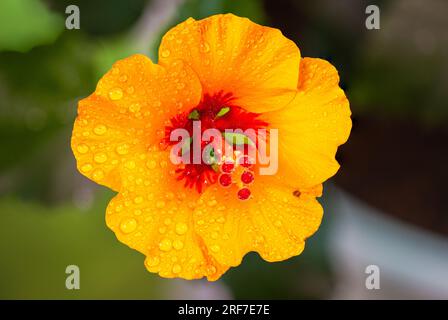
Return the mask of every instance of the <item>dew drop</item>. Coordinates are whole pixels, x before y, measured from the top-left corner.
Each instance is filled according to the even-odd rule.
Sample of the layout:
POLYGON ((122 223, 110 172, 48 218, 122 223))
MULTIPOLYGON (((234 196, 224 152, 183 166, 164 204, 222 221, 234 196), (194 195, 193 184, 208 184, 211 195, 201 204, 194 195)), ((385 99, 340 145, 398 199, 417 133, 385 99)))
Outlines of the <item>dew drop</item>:
POLYGON ((217 270, 216 271, 216 267, 212 266, 209 266, 207 269, 208 274, 215 274, 217 270))
POLYGON ((120 82, 126 82, 128 78, 127 75, 124 74, 120 76, 119 79, 120 82))
POLYGON ((177 234, 181 235, 185 234, 188 230, 188 228, 187 224, 183 223, 177 223, 176 226, 175 230, 177 234))
POLYGON ((156 168, 157 164, 154 160, 150 160, 149 162, 148 160, 147 166, 149 169, 153 169, 156 168))
POLYGON ((125 164, 125 167, 129 169, 134 169, 136 166, 135 161, 129 160, 131 161, 127 161, 125 164))
POLYGON ((102 180, 104 177, 105 176, 104 171, 103 171, 99 169, 94 171, 92 176, 94 180, 102 180))
POLYGON ((127 144, 122 144, 118 146, 117 146, 116 150, 117 154, 122 155, 124 155, 128 153, 129 151, 129 145, 127 144))
POLYGON ((158 265, 159 265, 160 261, 161 260, 157 257, 149 257, 146 259, 146 263, 148 267, 154 267, 158 265))
POLYGON ((161 56, 164 58, 166 58, 170 56, 170 50, 166 49, 161 52, 161 56))
POLYGON ((140 111, 141 107, 139 103, 133 103, 135 104, 131 104, 129 107, 129 111, 133 113, 135 113, 139 111, 140 111))
POLYGON ((223 217, 219 217, 217 220, 217 222, 223 224, 221 223, 225 223, 225 218, 223 217))
POLYGON ((180 265, 179 264, 175 264, 172 269, 172 271, 175 275, 176 274, 180 273, 182 269, 180 265))
POLYGON ((89 148, 87 145, 83 144, 79 144, 77 147, 77 151, 82 154, 84 154, 88 152, 89 148))
POLYGON ((172 247, 172 243, 170 239, 163 239, 159 244, 159 249, 163 251, 170 251, 172 247))
POLYGON ((201 51, 202 53, 206 53, 210 51, 210 47, 208 43, 206 42, 205 41, 201 47, 201 51))
POLYGON ((210 249, 211 249, 212 252, 217 253, 220 249, 219 245, 212 245, 210 249))
POLYGON ((104 153, 97 153, 99 154, 95 154, 94 159, 94 161, 101 164, 102 163, 106 162, 107 160, 107 155, 104 153))
POLYGON ((134 93, 135 90, 133 86, 131 86, 127 88, 126 91, 129 95, 130 94, 134 93))
POLYGON ((81 171, 85 173, 90 171, 94 168, 93 167, 90 163, 87 163, 81 166, 81 171))
POLYGON ((139 204, 143 202, 143 200, 144 200, 142 196, 136 196, 138 197, 134 198, 134 202, 135 204, 139 204))
POLYGON ((137 221, 133 218, 128 218, 124 220, 123 220, 120 225, 120 229, 123 233, 128 234, 134 231, 137 227, 137 221))
POLYGON ((120 69, 117 67, 112 67, 112 74, 114 75, 118 75, 120 73, 120 69))
POLYGON ((184 246, 183 242, 180 240, 175 240, 173 243, 173 247, 177 250, 181 250, 184 246))
POLYGON ((93 130, 96 135, 102 135, 106 133, 107 131, 107 127, 104 125, 98 125, 93 129, 95 130, 93 130))
POLYGON ((109 98, 112 100, 120 100, 123 96, 123 92, 121 88, 114 88, 109 91, 109 98))
POLYGON ((214 199, 207 202, 208 206, 212 207, 216 205, 217 203, 218 202, 214 199))

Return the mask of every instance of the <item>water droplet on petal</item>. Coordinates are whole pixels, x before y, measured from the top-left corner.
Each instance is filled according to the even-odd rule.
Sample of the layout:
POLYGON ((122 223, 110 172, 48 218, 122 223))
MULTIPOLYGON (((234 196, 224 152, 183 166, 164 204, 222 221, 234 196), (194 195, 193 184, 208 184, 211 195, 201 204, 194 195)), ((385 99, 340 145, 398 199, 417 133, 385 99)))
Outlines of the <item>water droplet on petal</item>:
POLYGON ((216 205, 217 203, 218 202, 214 199, 207 202, 208 206, 212 207, 216 205))
POLYGON ((129 95, 130 94, 134 93, 135 90, 133 86, 131 86, 127 88, 126 91, 129 95))
POLYGON ((134 203, 138 204, 142 203, 144 199, 143 198, 142 196, 138 196, 134 199, 134 203))
POLYGON ((182 269, 180 265, 176 264, 175 264, 172 269, 172 271, 175 275, 176 274, 180 273, 182 269))
POLYGON ((137 166, 136 165, 135 161, 129 160, 131 161, 127 161, 125 164, 125 167, 129 169, 133 169, 137 166))
POLYGON ((209 44, 206 42, 204 42, 201 47, 201 52, 205 53, 209 52, 210 48, 209 44))
POLYGON ((163 251, 167 251, 171 250, 172 246, 172 243, 170 239, 163 239, 159 244, 159 249, 163 251))
POLYGON ((210 275, 215 274, 217 271, 216 267, 212 266, 209 266, 207 269, 207 273, 210 275))
POLYGON ((107 155, 104 153, 97 153, 99 154, 95 154, 94 159, 95 162, 99 163, 103 163, 107 161, 107 155))
POLYGON ((93 130, 96 135, 102 135, 106 133, 107 131, 107 127, 104 125, 98 125, 93 129, 95 130, 93 130))
POLYGON ((104 171, 103 171, 99 169, 94 171, 92 176, 94 180, 102 180, 104 177, 105 176, 104 171))
MULTIPOLYGON (((217 220, 218 223, 224 223, 225 222, 225 218, 223 217, 219 217, 217 220)), ((225 207, 224 208, 225 210, 225 207)))
POLYGON ((122 144, 118 146, 117 145, 116 152, 120 155, 124 155, 128 153, 129 151, 129 145, 127 144, 122 144))
POLYGON ((168 164, 167 161, 164 160, 160 162, 161 169, 162 168, 166 168, 168 164))
POLYGON ((177 250, 181 250, 184 246, 183 242, 180 240, 175 240, 173 243, 173 247, 177 250))
POLYGON ((135 104, 131 104, 129 107, 129 111, 133 113, 135 113, 139 111, 140 111, 141 107, 139 103, 133 103, 135 104))
POLYGON ((82 154, 84 154, 88 152, 89 148, 87 145, 83 144, 79 144, 77 147, 77 151, 82 154))
POLYGON ((109 98, 112 100, 120 100, 123 96, 123 92, 121 88, 115 88, 109 91, 109 98))
POLYGON ((147 166, 149 169, 153 169, 156 168, 157 164, 154 160, 151 160, 147 162, 147 166))
POLYGON ((157 257, 149 257, 146 259, 146 263, 148 267, 154 267, 158 265, 159 265, 160 261, 161 260, 157 257))
POLYGON ((211 251, 215 253, 219 251, 220 249, 219 245, 212 245, 210 249, 211 249, 211 251))
POLYGON ((176 225, 176 226, 175 230, 177 234, 181 235, 185 234, 188 230, 188 228, 187 224, 183 223, 179 223, 177 224, 176 225))
POLYGON ((170 50, 166 49, 161 52, 161 56, 164 58, 166 58, 170 56, 170 50))
POLYGON ((120 229, 123 233, 127 234, 133 232, 137 227, 137 221, 133 218, 128 218, 124 220, 123 220, 120 225, 120 229))
POLYGON ((89 163, 87 163, 81 166, 81 171, 85 173, 86 173, 92 170, 93 168, 93 166, 89 163))

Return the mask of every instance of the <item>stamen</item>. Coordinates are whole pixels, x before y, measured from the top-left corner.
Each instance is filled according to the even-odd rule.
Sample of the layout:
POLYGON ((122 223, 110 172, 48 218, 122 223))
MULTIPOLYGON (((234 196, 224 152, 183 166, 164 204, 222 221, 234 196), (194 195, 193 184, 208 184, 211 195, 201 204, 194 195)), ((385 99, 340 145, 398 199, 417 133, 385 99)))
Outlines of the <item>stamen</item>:
MULTIPOLYGON (((201 121, 201 131, 203 132, 208 129, 216 129, 223 134, 222 138, 224 143, 229 143, 224 135, 226 129, 230 129, 234 130, 238 129, 244 131, 248 129, 256 130, 267 126, 267 123, 258 119, 259 114, 246 111, 242 108, 233 104, 234 100, 232 94, 220 92, 212 96, 205 94, 200 104, 188 112, 179 114, 171 119, 171 125, 165 127, 165 136, 161 142, 161 146, 167 147, 171 145, 175 145, 178 141, 170 141, 171 133, 175 130, 181 128, 187 130, 192 138, 193 134, 193 121, 201 121)), ((192 164, 193 153, 190 147, 194 141, 189 140, 187 144, 181 148, 180 156, 185 156, 191 160, 189 164, 181 164, 176 170, 178 180, 185 180, 184 187, 195 188, 200 194, 206 186, 217 182, 224 187, 228 187, 237 182, 242 189, 238 192, 238 197, 243 200, 249 198, 250 190, 245 186, 253 182, 254 178, 253 173, 246 170, 248 173, 242 172, 244 168, 249 169, 254 165, 254 160, 243 154, 237 162, 236 157, 230 162, 221 162, 216 156, 216 152, 223 152, 212 148, 213 141, 209 143, 205 142, 201 142, 201 155, 205 148, 209 148, 208 152, 209 158, 207 163, 203 161, 199 164, 192 164), (236 171, 237 165, 241 167, 236 171)), ((256 148, 256 144, 249 138, 245 136, 234 135, 228 138, 232 141, 235 140, 256 148)))
POLYGON ((245 200, 249 199, 249 198, 251 195, 251 191, 247 188, 243 188, 238 191, 237 195, 240 200, 245 200))
POLYGON ((222 172, 226 173, 230 173, 234 170, 235 166, 235 164, 234 163, 230 163, 226 162, 222 164, 221 167, 222 172))
POLYGON ((249 184, 253 182, 254 180, 254 175, 249 171, 244 171, 242 175, 241 176, 241 181, 245 184, 249 184))
POLYGON ((230 186, 232 183, 232 178, 230 174, 223 173, 225 174, 221 174, 219 178, 219 182, 221 186, 226 187, 230 186))

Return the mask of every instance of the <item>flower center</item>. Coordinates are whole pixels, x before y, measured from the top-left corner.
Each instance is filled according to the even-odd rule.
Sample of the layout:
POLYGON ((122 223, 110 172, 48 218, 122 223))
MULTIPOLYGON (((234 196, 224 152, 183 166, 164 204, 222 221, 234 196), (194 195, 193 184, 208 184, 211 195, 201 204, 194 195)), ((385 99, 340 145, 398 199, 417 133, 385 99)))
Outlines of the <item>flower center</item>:
POLYGON ((257 148, 257 130, 266 128, 267 123, 259 118, 259 114, 246 111, 242 107, 235 105, 233 95, 220 92, 213 95, 204 95, 200 103, 194 108, 187 112, 181 113, 170 119, 170 125, 165 127, 165 135, 161 143, 167 147, 177 145, 180 141, 172 141, 171 137, 174 130, 181 129, 188 133, 190 138, 184 142, 177 155, 180 161, 176 170, 177 180, 184 181, 184 187, 194 188, 200 193, 209 185, 216 183, 223 187, 230 187, 233 183, 238 186, 237 197, 242 200, 250 199, 249 185, 254 181, 254 167, 255 159, 252 155, 257 148), (201 155, 206 155, 206 159, 202 156, 199 163, 192 160, 194 156, 193 146, 200 146, 201 155), (204 140, 205 132, 212 129, 220 134, 204 140), (200 122, 200 134, 194 134, 195 128, 200 122), (245 133, 250 132, 256 133, 250 136, 245 133))

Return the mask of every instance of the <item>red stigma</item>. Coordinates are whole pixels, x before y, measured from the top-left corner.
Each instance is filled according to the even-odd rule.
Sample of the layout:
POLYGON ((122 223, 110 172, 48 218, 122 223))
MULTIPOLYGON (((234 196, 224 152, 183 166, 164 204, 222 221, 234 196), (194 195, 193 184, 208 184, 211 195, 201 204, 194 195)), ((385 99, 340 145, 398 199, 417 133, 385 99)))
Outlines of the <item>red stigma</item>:
POLYGON ((237 195, 240 200, 245 200, 249 199, 250 195, 251 195, 251 191, 247 188, 243 188, 238 191, 237 195))
MULTIPOLYGON (((246 111, 242 108, 234 104, 234 97, 228 93, 219 92, 213 95, 204 95, 200 103, 194 108, 184 113, 179 114, 170 119, 171 124, 165 127, 165 135, 161 142, 165 146, 172 146, 178 143, 178 141, 170 141, 170 136, 173 130, 181 128, 187 130, 191 137, 193 137, 193 121, 201 121, 201 134, 208 129, 216 129, 222 133, 227 129, 239 129, 244 131, 248 129, 256 130, 267 126, 267 122, 258 119, 259 114, 246 111)), ((185 154, 190 160, 190 164, 181 164, 176 170, 177 180, 185 180, 185 187, 194 188, 200 193, 203 191, 205 186, 212 184, 219 180, 219 183, 223 186, 229 186, 232 182, 232 177, 224 174, 230 174, 235 168, 235 163, 224 163, 220 165, 212 165, 202 162, 198 164, 193 164, 193 153, 188 149, 185 154), (223 173, 220 177, 218 166, 223 173)), ((247 156, 242 156, 243 160, 242 166, 247 167, 253 164, 247 156)), ((212 143, 201 142, 201 155, 205 148, 212 143)))

